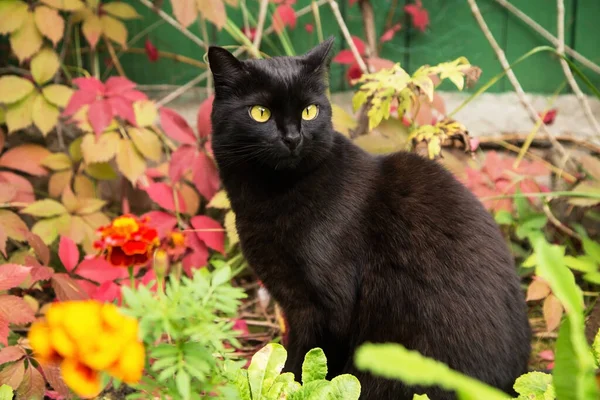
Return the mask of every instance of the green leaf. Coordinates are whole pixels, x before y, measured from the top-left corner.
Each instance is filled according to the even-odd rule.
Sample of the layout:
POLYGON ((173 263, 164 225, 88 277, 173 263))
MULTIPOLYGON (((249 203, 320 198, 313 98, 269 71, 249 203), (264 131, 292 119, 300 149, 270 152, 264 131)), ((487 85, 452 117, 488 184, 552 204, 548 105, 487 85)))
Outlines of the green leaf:
POLYGON ((23 209, 22 208, 21 213, 27 214, 38 217, 49 217, 63 214, 67 213, 66 207, 60 203, 54 200, 50 199, 45 199, 34 202, 23 209))
POLYGON ((85 167, 85 172, 91 177, 100 180, 112 180, 117 178, 117 174, 109 163, 102 162, 100 163, 94 163, 90 164, 85 167))
POLYGON ((41 165, 42 165, 50 169, 55 171, 59 171, 71 168, 72 166, 71 159, 64 153, 60 152, 51 154, 45 158, 41 161, 41 165))
POLYGON ((1 387, 0 385, 0 400, 12 400, 13 398, 13 391, 11 387, 5 384, 4 383, 1 387))
POLYGON ((519 220, 519 225, 518 225, 515 233, 520 239, 524 239, 529 237, 533 233, 539 233, 543 227, 545 227, 548 221, 547 216, 542 214, 533 214, 519 220))
POLYGON ((515 391, 526 399, 537 400, 544 400, 544 394, 548 391, 548 387, 552 385, 552 375, 540 372, 531 372, 521 376, 515 381, 514 388, 515 391))
POLYGON ((344 374, 333 378, 331 382, 332 386, 332 399, 337 400, 358 400, 360 396, 361 390, 361 386, 359 380, 355 376, 348 374, 344 374))
POLYGON ((564 256, 564 261, 567 266, 572 269, 582 272, 592 272, 597 270, 597 264, 591 257, 587 256, 580 256, 576 257, 570 256, 564 256))
POLYGON ((239 394, 240 400, 252 400, 248 378, 248 371, 244 369, 238 370, 235 378, 233 381, 233 383, 237 389, 239 394))
POLYGON ((8 75, 0 77, 0 103, 11 104, 23 99, 32 92, 34 88, 34 84, 27 79, 12 75, 8 75))
POLYGON ((189 375, 185 371, 181 370, 177 373, 175 380, 178 392, 182 396, 184 400, 190 399, 191 391, 191 380, 189 375))
POLYGON ((585 253, 598 263, 600 263, 600 243, 586 237, 584 237, 583 239, 582 237, 582 242, 585 253))
POLYGON ((377 344, 367 343, 359 347, 355 355, 355 364, 360 370, 367 371, 384 378, 401 380, 409 385, 418 385, 427 386, 438 385, 444 389, 456 391, 460 398, 466 399, 506 400, 508 396, 500 391, 481 382, 451 369, 443 363, 426 357, 415 351, 411 351, 398 344, 377 344))
POLYGON ((323 380, 315 380, 317 381, 312 381, 302 387, 301 390, 295 393, 292 398, 294 400, 298 399, 309 400, 321 400, 331 398, 331 394, 333 391, 333 387, 330 381, 323 380))
POLYGON ((251 364, 248 369, 248 377, 253 400, 257 400, 266 399, 266 395, 275 380, 280 373, 284 366, 287 358, 287 353, 284 347, 279 344, 274 343, 270 343, 257 352, 252 358, 251 364))
POLYGON ((592 349, 597 366, 600 367, 600 329, 599 329, 595 336, 592 346, 592 349))
POLYGON ((415 394, 412 400, 432 400, 426 394, 422 395, 415 394))
POLYGON ((35 82, 41 85, 47 82, 54 77, 60 66, 59 57, 53 49, 45 47, 31 59, 31 72, 35 82))
POLYGON ((499 210, 495 215, 495 220, 497 224, 502 225, 511 225, 515 221, 514 220, 511 213, 505 210, 499 210))
POLYGON ((327 366, 327 360, 325 354, 321 348, 314 348, 307 353, 305 357, 304 361, 302 365, 302 381, 304 385, 312 381, 325 379, 328 371, 327 366))

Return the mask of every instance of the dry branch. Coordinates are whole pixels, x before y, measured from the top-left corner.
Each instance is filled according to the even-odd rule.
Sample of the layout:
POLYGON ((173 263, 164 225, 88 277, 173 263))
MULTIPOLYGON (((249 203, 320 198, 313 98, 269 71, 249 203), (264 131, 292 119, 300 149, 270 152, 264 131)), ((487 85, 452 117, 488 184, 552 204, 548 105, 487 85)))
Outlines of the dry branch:
POLYGON ((352 39, 352 37, 344 20, 340 12, 338 4, 335 0, 328 0, 328 2, 338 23, 354 57, 357 63, 363 72, 369 72, 369 70, 352 39))
POLYGON ((260 5, 257 24, 255 37, 253 42, 253 46, 258 50, 260 47, 261 42, 264 29, 265 20, 267 15, 268 7, 269 0, 261 0, 260 5))
POLYGON ((183 34, 199 46, 203 48, 205 47, 205 43, 199 38, 186 28, 181 25, 178 21, 162 10, 155 8, 152 2, 148 0, 139 0, 143 5, 157 13, 161 18, 183 34))

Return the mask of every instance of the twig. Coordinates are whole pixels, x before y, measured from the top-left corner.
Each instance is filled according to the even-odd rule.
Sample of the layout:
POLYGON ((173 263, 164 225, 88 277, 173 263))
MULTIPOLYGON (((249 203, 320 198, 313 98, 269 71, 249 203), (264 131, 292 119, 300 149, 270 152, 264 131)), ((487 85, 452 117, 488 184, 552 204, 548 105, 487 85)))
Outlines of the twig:
MULTIPOLYGON (((70 46, 71 36, 71 32, 73 25, 72 19, 72 15, 69 15, 67 19, 67 23, 66 25, 64 39, 59 57, 59 63, 60 65, 64 64, 64 61, 66 57, 67 50, 70 46)), ((59 83, 60 78, 60 74, 56 74, 54 78, 54 83, 59 83)))
MULTIPOLYGON (((525 94, 508 61, 504 52, 498 44, 486 23, 477 5, 476 0, 467 0, 470 6, 472 12, 476 20, 499 60, 521 103, 528 113, 531 119, 535 124, 540 118, 531 104, 527 99, 525 94)), ((554 137, 542 120, 541 125, 543 132, 547 134, 553 146, 556 150, 562 156, 563 160, 568 160, 568 155, 564 148, 554 137)))
POLYGON ((255 38, 254 36, 253 44, 254 48, 258 51, 259 50, 263 34, 265 21, 267 16, 268 6, 269 0, 261 0, 260 2, 258 18, 256 29, 255 38))
POLYGON ((351 35, 345 22, 340 12, 338 4, 335 0, 328 0, 328 2, 343 34, 358 65, 363 72, 369 72, 369 70, 352 39, 351 35))
POLYGON ((120 76, 121 76, 125 77, 126 75, 112 44, 109 38, 105 35, 103 35, 104 41, 105 42, 112 61, 112 63, 115 67, 120 76))
MULTIPOLYGON (((560 63, 566 78, 571 88, 579 101, 590 124, 598 136, 600 136, 600 126, 598 122, 595 118, 586 97, 579 87, 567 62, 562 58, 560 58, 560 63)), ((557 50, 560 55, 564 57, 565 49, 565 41, 564 17, 565 11, 564 4, 564 0, 557 0, 557 9, 558 13, 557 26, 558 43, 557 50)))
POLYGON ((359 6, 361 13, 364 26, 364 30, 367 43, 367 47, 368 51, 367 56, 369 58, 373 57, 377 57, 378 52, 376 36, 376 32, 374 19, 374 13, 373 6, 369 0, 359 0, 359 6))
MULTIPOLYGON (((209 46, 209 39, 206 21, 203 15, 199 13, 198 18, 199 25, 202 33, 202 37, 205 43, 205 53, 208 54, 209 46)), ((206 87, 208 97, 211 96, 213 92, 212 77, 209 75, 207 78, 206 87)))
MULTIPOLYGON (((311 12, 312 12, 312 4, 307 6, 306 6, 299 10, 295 12, 296 19, 297 18, 298 18, 311 12)), ((273 32, 274 30, 273 26, 271 26, 264 31, 264 35, 267 35, 273 32)), ((316 2, 317 6, 321 6, 327 3, 328 3, 329 0, 319 0, 316 2)))
POLYGON ((162 10, 156 9, 151 1, 147 0, 139 0, 143 5, 157 13, 160 17, 195 43, 199 46, 203 48, 205 47, 204 42, 190 31, 169 15, 162 10))
POLYGON ((581 236, 568 227, 561 222, 552 212, 547 201, 545 201, 543 207, 544 212, 548 219, 557 229, 570 236, 578 240, 581 240, 581 236))
MULTIPOLYGON (((512 144, 521 145, 526 139, 526 135, 511 133, 496 137, 477 137, 480 142, 480 147, 491 147, 501 142, 514 143, 512 144)), ((556 136, 557 140, 562 143, 582 147, 600 156, 600 146, 594 145, 594 144, 582 139, 578 139, 574 137, 566 136, 556 136)), ((539 134, 536 139, 535 138, 530 147, 547 148, 552 146, 547 137, 539 134)))
MULTIPOLYGON (((499 4, 505 8, 510 12, 543 37, 554 45, 558 47, 559 40, 526 14, 510 3, 506 0, 494 0, 499 4)), ((565 46, 565 52, 583 65, 600 75, 600 66, 596 64, 573 49, 569 46, 565 46)))

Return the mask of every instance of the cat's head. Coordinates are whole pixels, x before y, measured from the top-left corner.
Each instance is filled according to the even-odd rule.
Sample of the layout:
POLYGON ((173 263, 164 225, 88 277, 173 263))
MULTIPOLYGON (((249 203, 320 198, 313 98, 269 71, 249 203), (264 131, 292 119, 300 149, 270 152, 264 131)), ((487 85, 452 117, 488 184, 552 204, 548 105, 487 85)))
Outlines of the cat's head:
POLYGON ((209 63, 214 78, 215 92, 212 115, 214 153, 220 167, 231 165, 256 165, 279 170, 292 169, 315 164, 326 157, 333 140, 332 115, 331 106, 327 96, 330 53, 333 43, 332 37, 301 56, 239 61, 228 51, 219 47, 210 47, 208 54, 209 63))

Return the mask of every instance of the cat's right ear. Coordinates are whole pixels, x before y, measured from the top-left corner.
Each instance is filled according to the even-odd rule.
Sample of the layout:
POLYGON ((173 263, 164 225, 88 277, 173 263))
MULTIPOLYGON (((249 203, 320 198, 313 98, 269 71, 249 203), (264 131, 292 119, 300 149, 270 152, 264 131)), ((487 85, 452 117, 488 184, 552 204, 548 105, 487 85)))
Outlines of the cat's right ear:
POLYGON ((214 46, 210 46, 208 52, 209 65, 213 75, 214 80, 217 85, 222 84, 226 84, 233 81, 234 78, 241 74, 243 67, 242 63, 232 54, 227 50, 221 47, 214 46))

